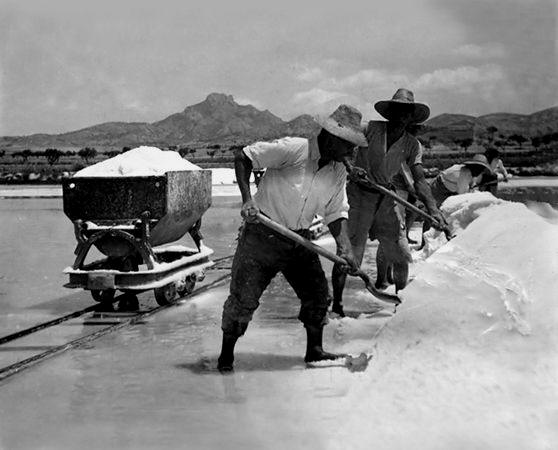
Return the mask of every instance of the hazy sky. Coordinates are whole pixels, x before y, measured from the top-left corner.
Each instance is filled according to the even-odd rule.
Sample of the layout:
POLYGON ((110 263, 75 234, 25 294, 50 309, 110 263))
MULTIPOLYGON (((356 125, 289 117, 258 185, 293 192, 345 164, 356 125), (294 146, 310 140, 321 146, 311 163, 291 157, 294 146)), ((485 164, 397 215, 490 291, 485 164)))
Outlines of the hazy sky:
POLYGON ((557 0, 361 0, 325 1, 283 0, 267 6, 265 0, 197 0, 122 0, 0 0, 0 135, 65 132, 108 121, 156 121, 204 99, 211 91, 232 94, 236 101, 267 109, 286 120, 303 113, 328 113, 341 103, 349 103, 361 109, 365 118, 374 118, 373 102, 391 97, 398 87, 407 87, 415 91, 416 99, 430 103, 433 115, 448 112, 478 115, 501 111, 527 113, 558 105, 557 0))

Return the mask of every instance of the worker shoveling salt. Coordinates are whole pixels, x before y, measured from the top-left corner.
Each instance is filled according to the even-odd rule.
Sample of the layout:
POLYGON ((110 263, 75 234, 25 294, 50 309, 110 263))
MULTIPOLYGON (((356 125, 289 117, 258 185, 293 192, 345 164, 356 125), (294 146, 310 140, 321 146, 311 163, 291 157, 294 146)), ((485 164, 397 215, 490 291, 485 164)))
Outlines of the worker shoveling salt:
POLYGON ((155 147, 142 146, 133 149, 109 159, 100 162, 79 171, 73 176, 78 177, 122 177, 162 175, 167 172, 173 171, 192 170, 200 170, 200 168, 181 157, 177 152, 171 151, 164 151, 155 147))

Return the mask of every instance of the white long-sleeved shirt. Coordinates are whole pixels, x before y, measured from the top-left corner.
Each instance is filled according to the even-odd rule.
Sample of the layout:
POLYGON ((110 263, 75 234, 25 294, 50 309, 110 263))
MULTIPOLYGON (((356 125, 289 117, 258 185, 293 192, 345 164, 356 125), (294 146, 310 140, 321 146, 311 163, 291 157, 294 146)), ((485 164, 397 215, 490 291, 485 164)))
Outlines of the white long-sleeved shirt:
POLYGON ((452 193, 461 194, 469 192, 481 176, 474 178, 469 168, 462 164, 455 164, 440 173, 440 178, 447 189, 452 193))
POLYGON ((309 228, 316 214, 324 216, 324 222, 328 224, 340 218, 348 218, 349 207, 346 194, 346 170, 342 163, 332 161, 320 169, 317 167, 320 156, 316 138, 309 139, 294 137, 287 137, 269 142, 258 142, 243 148, 244 154, 251 160, 254 169, 267 169, 259 185, 254 198, 262 212, 272 219, 294 230, 309 228))

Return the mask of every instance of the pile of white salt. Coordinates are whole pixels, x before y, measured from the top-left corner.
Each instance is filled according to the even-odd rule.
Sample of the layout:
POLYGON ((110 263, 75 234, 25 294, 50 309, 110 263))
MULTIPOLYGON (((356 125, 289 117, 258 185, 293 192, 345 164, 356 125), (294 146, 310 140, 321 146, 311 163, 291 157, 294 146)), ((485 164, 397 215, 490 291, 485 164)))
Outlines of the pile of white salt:
POLYGON ((200 170, 199 167, 182 158, 177 152, 171 151, 164 151, 156 147, 140 146, 109 159, 105 160, 83 169, 77 172, 73 177, 116 177, 145 176, 162 175, 169 171, 200 170))

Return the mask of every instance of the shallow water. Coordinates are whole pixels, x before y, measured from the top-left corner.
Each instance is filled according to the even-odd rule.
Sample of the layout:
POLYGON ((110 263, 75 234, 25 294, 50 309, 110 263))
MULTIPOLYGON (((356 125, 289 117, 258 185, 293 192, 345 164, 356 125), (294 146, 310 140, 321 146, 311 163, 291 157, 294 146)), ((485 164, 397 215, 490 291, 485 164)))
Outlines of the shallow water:
MULTIPOLYGON (((333 423, 338 402, 349 388, 352 375, 343 367, 334 368, 326 382, 304 367, 305 332, 297 318, 299 302, 283 278, 279 275, 268 288, 245 337, 238 343, 235 375, 224 377, 214 371, 221 338, 220 321, 222 306, 228 292, 227 284, 150 318, 144 323, 104 337, 84 347, 72 350, 5 381, 0 387, 1 422, 0 427, 0 448, 276 448, 278 441, 289 447, 327 448, 327 439, 318 435, 323 424, 333 423)), ((0 322, 2 335, 92 304, 87 292, 63 288, 66 278, 61 271, 73 261, 74 240, 72 224, 63 214, 61 199, 0 200, 1 301, 0 322)), ((238 197, 217 197, 204 217, 202 228, 206 245, 214 249, 216 258, 233 254, 240 221, 238 197)), ((14 353, 21 359, 45 345, 60 344, 87 329, 81 322, 58 328, 56 336, 45 334, 29 338, 19 350, 14 345, 0 354, 4 366, 14 353)), ((326 345, 341 350, 351 337, 339 321, 327 328, 325 339, 326 345)), ((347 309, 364 310, 370 307, 369 295, 350 295, 363 285, 358 279, 348 282, 347 309)), ((364 329, 351 344, 350 352, 364 351, 382 321, 376 320, 364 329)), ((139 300, 154 305, 152 293, 145 293, 139 300)), ((334 248, 333 239, 325 237, 325 245, 334 248)), ((374 245, 365 261, 372 264, 374 245)), ((189 238, 184 238, 185 245, 192 245, 189 238)), ((331 266, 325 262, 325 269, 328 274, 331 266)))
MULTIPOLYGON (((64 268, 71 265, 75 259, 74 250, 76 244, 71 221, 62 212, 62 199, 0 199, 0 303, 2 307, 0 311, 0 327, 3 335, 63 313, 85 307, 92 303, 89 294, 81 290, 70 290, 63 287, 67 280, 67 275, 62 273, 64 268)), ((202 229, 206 244, 213 249, 215 258, 232 254, 235 247, 234 236, 241 222, 239 212, 239 199, 232 197, 216 197, 213 205, 204 216, 202 229)), ((185 236, 179 242, 190 247, 194 245, 189 236, 185 236)))
MULTIPOLYGON (((222 376, 214 370, 221 340, 220 323, 222 305, 227 295, 227 284, 152 316, 143 324, 130 327, 46 361, 0 384, 0 448, 92 449, 103 448, 155 449, 166 448, 319 448, 412 448, 414 444, 422 448, 525 448, 531 430, 550 430, 537 414, 519 429, 512 419, 518 414, 519 396, 530 395, 531 387, 512 395, 505 390, 502 411, 511 416, 506 435, 497 427, 478 434, 486 422, 495 427, 491 414, 498 408, 481 402, 483 377, 472 378, 456 387, 451 381, 456 376, 451 367, 462 365, 470 372, 476 365, 444 358, 450 381, 436 385, 439 380, 430 369, 440 351, 459 347, 459 342, 445 349, 446 340, 431 335, 435 352, 416 361, 410 357, 429 331, 429 320, 444 324, 435 308, 431 312, 418 314, 412 304, 403 304, 408 322, 387 336, 387 342, 404 349, 395 355, 389 372, 382 368, 391 356, 375 352, 371 370, 352 373, 339 362, 332 367, 304 368, 305 333, 297 319, 298 301, 285 281, 278 276, 267 290, 247 332, 237 345, 234 375, 222 376), (464 412, 474 400, 486 409, 464 412), (440 437, 438 445, 418 445, 417 435, 431 444, 440 437), (431 394, 445 388, 444 398, 431 394), (399 423, 401 415, 414 419, 399 423), (528 437, 516 440, 518 433, 528 437), (408 395, 399 394, 406 387, 408 395)), ((62 288, 65 278, 60 271, 73 260, 73 233, 70 221, 63 216, 59 200, 0 200, 2 274, 9 283, 2 287, 3 323, 11 326, 76 309, 77 303, 91 304, 88 295, 62 288), (22 238, 31 234, 37 237, 33 240, 22 238)), ((356 354, 370 351, 390 315, 386 310, 381 316, 358 319, 332 319, 326 328, 324 340, 327 350, 356 354)), ((205 244, 215 249, 215 257, 231 255, 240 220, 238 197, 219 198, 204 217, 205 244)), ((361 280, 351 279, 345 294, 347 309, 361 312, 371 307, 370 294, 363 290, 361 280)), ((363 268, 373 275, 375 245, 368 245, 363 268)), ((461 286, 456 274, 447 290, 467 291, 471 286, 461 286)), ((62 342, 84 324, 77 324, 58 335, 62 342)), ((545 207, 538 212, 547 220, 555 218, 555 212, 545 207)), ((326 237, 321 242, 332 250, 332 239, 326 237)), ((523 386, 530 379, 518 377, 517 384, 523 386)), ((433 299, 430 294, 422 299, 426 305, 433 299)), ((153 303, 152 294, 147 292, 145 301, 153 303)), ((467 308, 470 302, 459 301, 460 308, 467 308)), ((456 321, 465 314, 457 310, 456 321)), ((552 448, 537 444, 532 448, 552 448)), ((327 274, 331 264, 324 263, 327 274)), ((39 337, 33 345, 41 346, 39 337)))

